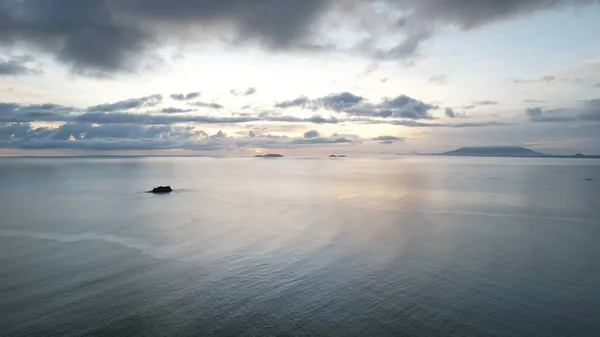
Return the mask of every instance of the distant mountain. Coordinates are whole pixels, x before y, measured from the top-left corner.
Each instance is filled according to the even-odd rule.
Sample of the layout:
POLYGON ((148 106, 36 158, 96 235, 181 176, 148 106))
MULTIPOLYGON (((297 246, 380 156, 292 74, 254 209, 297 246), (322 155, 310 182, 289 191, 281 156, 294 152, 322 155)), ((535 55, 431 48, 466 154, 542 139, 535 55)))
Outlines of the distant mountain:
POLYGON ((443 155, 471 156, 520 156, 533 157, 546 156, 545 154, 538 152, 525 148, 517 146, 507 146, 505 147, 463 147, 456 150, 443 153, 443 155))
POLYGON ((561 158, 600 158, 600 156, 590 156, 579 153, 572 155, 549 155, 526 148, 518 146, 494 146, 490 147, 463 147, 456 150, 433 155, 452 156, 473 156, 496 157, 538 157, 561 158))
POLYGON ((255 155, 255 157, 266 158, 279 158, 284 157, 283 155, 279 154, 267 154, 263 155, 255 155))

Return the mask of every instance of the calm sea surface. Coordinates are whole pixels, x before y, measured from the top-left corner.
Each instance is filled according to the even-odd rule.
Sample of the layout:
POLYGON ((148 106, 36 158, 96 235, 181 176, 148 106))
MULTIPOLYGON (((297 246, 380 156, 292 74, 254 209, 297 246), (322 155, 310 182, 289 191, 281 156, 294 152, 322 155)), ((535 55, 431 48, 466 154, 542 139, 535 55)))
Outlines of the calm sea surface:
POLYGON ((78 336, 82 335, 125 336, 232 336, 311 335, 334 336, 600 336, 600 160, 470 158, 400 157, 395 159, 125 158, 90 158, 0 159, 0 336, 78 336), (161 196, 140 193, 160 184, 170 184, 177 192, 161 196))

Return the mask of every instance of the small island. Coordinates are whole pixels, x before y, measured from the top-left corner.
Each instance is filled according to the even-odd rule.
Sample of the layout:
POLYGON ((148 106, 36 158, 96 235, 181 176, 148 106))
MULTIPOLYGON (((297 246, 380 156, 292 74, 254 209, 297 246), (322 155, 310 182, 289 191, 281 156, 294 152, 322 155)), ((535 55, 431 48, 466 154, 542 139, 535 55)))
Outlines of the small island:
POLYGON ((279 154, 267 154, 263 155, 255 155, 255 157, 262 158, 280 158, 284 157, 283 155, 279 154))
POLYGON ((160 186, 155 188, 154 188, 150 191, 148 191, 148 193, 159 194, 165 194, 170 193, 173 191, 171 187, 169 186, 160 186))
POLYGON ((332 154, 328 157, 331 158, 346 158, 346 155, 338 155, 332 154))

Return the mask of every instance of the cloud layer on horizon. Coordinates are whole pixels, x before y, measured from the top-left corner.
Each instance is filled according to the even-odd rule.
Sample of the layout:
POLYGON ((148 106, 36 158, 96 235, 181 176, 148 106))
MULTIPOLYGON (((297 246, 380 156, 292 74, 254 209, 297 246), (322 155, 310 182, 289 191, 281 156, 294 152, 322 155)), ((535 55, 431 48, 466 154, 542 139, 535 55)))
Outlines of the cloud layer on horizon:
MULTIPOLYGON (((171 106, 163 107, 163 95, 156 94, 96 105, 85 108, 78 108, 49 103, 36 104, 0 103, 1 148, 23 149, 62 148, 66 149, 75 148, 90 150, 134 149, 213 149, 217 150, 252 147, 282 147, 351 144, 360 143, 360 137, 324 136, 318 126, 346 127, 354 125, 383 125, 436 130, 460 130, 503 127, 508 128, 526 124, 569 123, 582 126, 600 123, 600 99, 585 100, 578 107, 567 109, 544 109, 540 107, 529 107, 520 119, 488 120, 474 119, 467 122, 449 122, 452 117, 465 117, 463 113, 457 113, 451 107, 440 111, 437 107, 404 95, 399 95, 394 98, 384 98, 373 104, 369 99, 346 92, 310 99, 302 96, 295 100, 277 103, 279 112, 263 111, 258 108, 250 108, 250 112, 238 113, 222 108, 227 111, 210 114, 200 114, 194 109, 185 109, 171 106), (313 128, 295 137, 265 135, 262 131, 245 131, 229 137, 215 146, 206 143, 213 137, 197 130, 208 128, 239 129, 257 123, 266 126, 273 125, 292 126, 296 133, 312 124, 313 128), (290 107, 300 108, 304 116, 284 114, 290 107), (444 121, 437 120, 444 114, 451 118, 444 121), (430 113, 436 110, 436 116, 430 113)), ((385 144, 402 141, 407 138, 392 136, 381 136, 367 139, 385 144)), ((191 104, 185 99, 180 104, 191 104)))

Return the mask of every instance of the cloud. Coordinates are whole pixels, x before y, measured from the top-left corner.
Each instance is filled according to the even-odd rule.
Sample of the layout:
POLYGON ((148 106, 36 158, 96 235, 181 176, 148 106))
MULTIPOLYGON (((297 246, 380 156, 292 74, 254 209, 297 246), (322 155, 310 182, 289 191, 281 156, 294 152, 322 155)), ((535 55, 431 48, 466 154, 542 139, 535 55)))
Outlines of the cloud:
POLYGON ((540 103, 544 103, 547 101, 543 100, 530 99, 523 101, 526 103, 533 103, 531 104, 540 103))
POLYGON ((344 109, 343 112, 355 116, 364 116, 388 118, 428 119, 433 119, 429 112, 439 107, 432 105, 404 95, 400 95, 393 98, 383 98, 381 102, 376 104, 367 103, 344 109))
POLYGON ((341 48, 327 41, 328 32, 322 24, 338 18, 348 31, 365 30, 374 43, 365 45, 363 55, 383 59, 408 59, 418 54, 422 43, 447 26, 467 30, 555 8, 597 4, 597 0, 536 0, 477 2, 466 0, 385 0, 375 3, 369 0, 356 0, 343 5, 333 0, 228 0, 127 0, 80 1, 64 0, 5 0, 0 3, 0 45, 4 47, 26 46, 52 56, 76 73, 92 76, 109 76, 115 73, 132 72, 140 69, 140 65, 159 58, 156 51, 168 46, 210 40, 220 40, 235 46, 243 46, 252 43, 272 51, 288 51, 327 52, 341 48), (377 44, 392 39, 400 42, 390 48, 383 48, 377 44))
POLYGON ((428 82, 441 85, 443 85, 447 83, 447 76, 443 75, 440 75, 429 78, 428 82))
POLYGON ((333 138, 335 137, 329 138, 318 137, 316 138, 310 138, 294 139, 293 144, 304 145, 327 144, 335 144, 352 143, 355 141, 345 138, 333 138))
POLYGON ((42 71, 32 66, 31 63, 35 60, 29 55, 23 55, 10 58, 0 58, 0 76, 12 76, 33 75, 42 74, 42 71))
POLYGON ((249 2, 245 0, 175 0, 167 2, 160 0, 132 0, 128 1, 114 0, 95 1, 45 0, 8 0, 0 2, 0 45, 9 46, 17 44, 25 44, 52 55, 58 60, 70 66, 74 72, 89 75, 104 76, 116 72, 132 72, 139 62, 157 56, 154 52, 168 41, 180 36, 184 28, 194 32, 179 39, 190 40, 193 35, 201 36, 203 32, 214 33, 220 30, 230 33, 232 44, 255 40, 270 49, 285 50, 304 42, 304 37, 309 34, 312 25, 325 11, 330 1, 320 0, 308 0, 300 2, 293 0, 265 0, 249 2))
POLYGON ((340 120, 333 118, 327 118, 317 115, 307 118, 303 118, 292 116, 266 116, 262 117, 262 120, 274 122, 286 122, 301 123, 328 124, 336 124, 340 122, 340 120))
POLYGON ((404 140, 403 138, 392 136, 380 136, 373 138, 370 140, 377 141, 400 141, 404 140))
POLYGON ((222 109, 223 107, 223 106, 217 103, 198 102, 193 102, 191 103, 186 104, 188 105, 198 107, 204 107, 214 109, 222 109))
POLYGON ((477 128, 482 127, 505 126, 514 125, 512 124, 503 122, 495 121, 472 122, 466 123, 427 123, 414 120, 405 119, 403 120, 385 120, 377 119, 365 118, 354 121, 363 124, 384 124, 402 126, 408 127, 429 128, 477 128))
POLYGON ((476 108, 476 105, 472 104, 464 106, 463 106, 460 108, 467 110, 476 108))
POLYGON ((555 81, 557 77, 548 75, 549 76, 543 76, 538 78, 526 79, 516 78, 518 79, 513 80, 513 82, 517 84, 526 83, 550 83, 555 81))
POLYGON ((14 103, 0 103, 0 122, 20 122, 43 121, 63 121, 73 116, 72 114, 78 110, 74 108, 49 103, 45 104, 26 105, 22 105, 14 103))
POLYGON ((593 122, 600 121, 600 99, 593 99, 591 100, 582 101, 579 107, 568 109, 561 108, 557 109, 546 110, 540 107, 528 108, 524 111, 529 121, 537 123, 563 123, 579 121, 580 122, 593 122))
POLYGON ((182 94, 171 94, 170 96, 173 100, 184 101, 195 99, 201 96, 201 92, 190 92, 192 93, 182 94))
POLYGON ((377 59, 386 60, 405 59, 409 59, 417 55, 418 55, 418 50, 422 42, 428 40, 433 36, 432 32, 427 29, 413 32, 407 35, 403 42, 391 48, 387 49, 376 49, 373 53, 377 59))
POLYGON ((347 108, 357 105, 365 100, 363 97, 357 96, 349 92, 341 92, 332 94, 316 99, 310 99, 304 96, 301 96, 293 100, 283 101, 275 104, 275 107, 280 108, 301 107, 315 110, 322 108, 339 112, 347 108))
POLYGON ((315 110, 321 108, 338 112, 344 113, 351 116, 367 116, 389 118, 431 119, 433 118, 428 112, 439 107, 403 95, 392 98, 385 97, 377 104, 370 103, 363 97, 355 95, 349 92, 344 92, 340 93, 332 94, 316 99, 310 99, 304 96, 288 101, 281 101, 274 106, 279 108, 300 107, 315 110))
POLYGON ((542 83, 551 84, 549 83, 565 82, 578 83, 587 81, 586 79, 579 77, 568 77, 560 76, 549 75, 536 78, 524 79, 519 78, 512 80, 516 84, 527 84, 542 83))
POLYGON ((318 131, 314 130, 309 130, 311 131, 306 131, 303 135, 304 138, 316 138, 320 136, 320 133, 318 131))
POLYGON ((231 90, 230 91, 231 94, 237 97, 238 96, 250 96, 256 93, 257 91, 258 90, 254 87, 250 87, 243 91, 238 91, 233 89, 231 90))
MULTIPOLYGON (((341 120, 334 118, 327 118, 317 115, 306 117, 285 116, 268 114, 256 116, 248 115, 227 117, 219 116, 176 115, 177 108, 166 108, 166 113, 161 110, 162 114, 144 113, 134 113, 118 111, 114 112, 105 112, 107 108, 105 105, 91 107, 87 110, 80 110, 75 108, 62 106, 54 104, 30 105, 23 105, 15 103, 0 103, 0 122, 72 122, 102 124, 128 124, 151 125, 168 125, 180 123, 225 124, 232 124, 263 121, 293 123, 334 124, 340 123, 341 120)), ((133 104, 119 102, 114 104, 110 109, 117 109, 117 107, 131 107, 133 104)))
POLYGON ((581 118, 585 120, 592 121, 600 121, 600 99, 591 99, 593 100, 588 100, 583 102, 583 111, 581 114, 581 118))
POLYGON ((484 106, 492 105, 496 105, 500 103, 497 101, 486 100, 482 100, 481 101, 477 101, 471 102, 475 105, 484 106))
POLYGON ((450 118, 455 118, 455 113, 453 109, 449 107, 446 107, 444 111, 445 115, 450 118))
POLYGON ((346 108, 354 106, 362 102, 365 98, 358 96, 354 95, 348 92, 343 92, 341 93, 328 95, 317 100, 316 103, 320 103, 324 108, 336 111, 341 111, 346 108))
MULTIPOLYGON (((381 27, 378 31, 370 35, 384 34, 403 33, 404 37, 400 43, 391 49, 375 52, 376 57, 384 59, 405 59, 418 56, 422 43, 430 38, 437 32, 448 27, 456 27, 462 30, 470 30, 494 23, 528 15, 541 11, 570 6, 580 6, 597 4, 597 0, 557 0, 553 1, 537 0, 505 1, 483 1, 477 2, 466 0, 385 0, 381 2, 387 6, 386 11, 395 14, 388 16, 393 19, 382 23, 378 21, 370 25, 381 27)), ((363 5, 361 13, 367 12, 363 5)), ((369 21, 363 17, 362 23, 369 21)))
POLYGON ((108 103, 94 106, 87 108, 87 111, 94 112, 108 112, 121 111, 144 108, 145 107, 152 107, 161 104, 163 99, 163 95, 158 94, 148 96, 139 98, 133 98, 113 103, 108 103))
POLYGON ((600 83, 598 83, 593 86, 595 88, 600 88, 600 83))
POLYGON ((295 99, 286 101, 278 102, 280 103, 275 104, 275 107, 280 108, 286 108, 303 106, 307 104, 310 100, 306 97, 302 96, 295 99))
POLYGON ((161 109, 161 112, 164 113, 182 113, 194 111, 193 109, 184 109, 172 107, 167 107, 169 108, 165 108, 161 109))
POLYGON ((228 136, 222 130, 213 135, 207 135, 204 131, 191 127, 124 125, 95 125, 87 123, 68 123, 56 128, 47 127, 35 128, 26 123, 11 123, 9 124, 0 124, 0 148, 27 149, 74 149, 95 151, 132 150, 160 150, 173 149, 196 150, 219 150, 253 148, 257 147, 270 148, 294 148, 300 146, 308 146, 344 144, 356 143, 356 141, 342 137, 323 137, 306 139, 281 136, 258 136, 253 133, 246 137, 237 138, 228 136))

